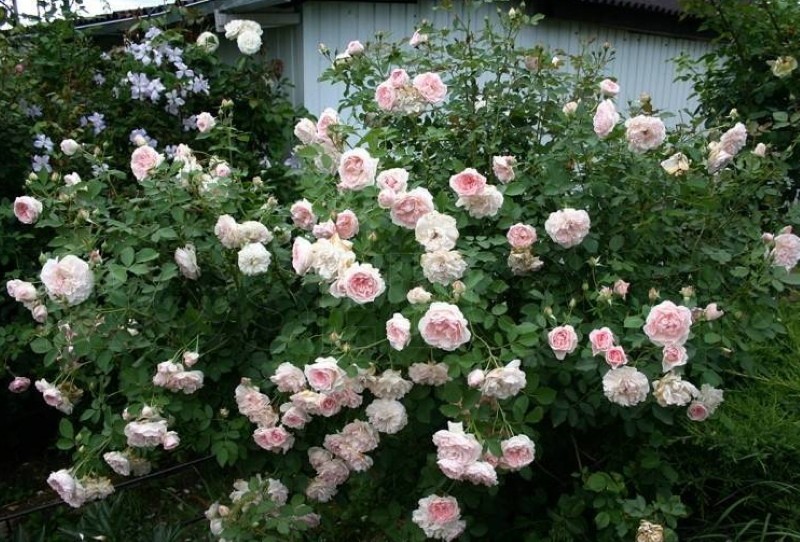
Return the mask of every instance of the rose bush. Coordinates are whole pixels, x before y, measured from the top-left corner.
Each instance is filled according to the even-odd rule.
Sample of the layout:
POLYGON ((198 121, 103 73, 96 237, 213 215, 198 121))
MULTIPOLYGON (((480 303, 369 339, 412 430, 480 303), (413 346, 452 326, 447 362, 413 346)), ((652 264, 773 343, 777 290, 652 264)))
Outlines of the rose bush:
POLYGON ((23 195, 42 202, 34 227, 52 232, 39 287, 35 274, 16 273, 8 293, 27 307, 46 307, 40 324, 29 321, 32 350, 43 355, 42 366, 12 369, 35 384, 48 404, 75 416, 62 422, 59 448, 74 451, 73 464, 54 476, 52 486, 76 504, 108 493, 104 476, 203 452, 252 476, 207 510, 211 533, 227 540, 300 539, 353 539, 631 539, 646 524, 673 541, 686 509, 667 447, 686 433, 686 425, 709 419, 722 404, 725 369, 751 371, 756 360, 750 346, 785 332, 773 316, 776 295, 799 282, 791 271, 800 254, 791 226, 796 213, 779 205, 787 166, 777 157, 749 154, 747 132, 722 120, 726 133, 709 153, 710 134, 691 124, 666 128, 652 102, 640 103, 623 126, 604 69, 609 49, 577 54, 517 47, 515 36, 538 19, 513 10, 477 32, 468 19, 453 13, 452 28, 419 27, 410 42, 390 43, 380 37, 331 60, 325 79, 348 89, 340 107, 296 122, 296 162, 291 187, 253 174, 230 155, 222 176, 219 154, 194 152, 195 140, 220 150, 237 133, 230 104, 219 107, 209 132, 181 139, 172 157, 157 158, 146 140, 112 161, 104 148, 79 139, 53 150, 53 164, 84 174, 79 184, 41 173, 30 178, 23 195), (684 166, 663 165, 680 152, 684 166))

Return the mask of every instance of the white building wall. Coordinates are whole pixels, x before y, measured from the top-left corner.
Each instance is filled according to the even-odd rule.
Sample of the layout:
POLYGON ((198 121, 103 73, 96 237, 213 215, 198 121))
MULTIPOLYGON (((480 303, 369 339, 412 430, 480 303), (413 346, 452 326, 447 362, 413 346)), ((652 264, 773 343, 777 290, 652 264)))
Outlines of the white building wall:
MULTIPOLYGON (((520 35, 521 45, 529 47, 541 44, 570 53, 580 52, 582 42, 594 38, 597 43, 609 42, 616 51, 616 58, 608 68, 608 74, 617 78, 622 88, 618 103, 624 108, 628 101, 637 99, 641 92, 649 92, 657 109, 675 112, 693 105, 689 98, 692 89, 688 83, 674 82, 676 71, 670 60, 682 52, 698 57, 708 52, 710 45, 703 41, 657 36, 577 22, 556 20, 545 20, 536 27, 526 28, 520 35)), ((303 4, 302 18, 303 104, 312 114, 317 115, 326 107, 335 107, 342 95, 342 90, 327 83, 317 83, 319 76, 328 66, 328 61, 318 53, 318 44, 323 43, 332 49, 343 50, 349 41, 357 39, 363 42, 371 41, 377 31, 388 32, 390 40, 408 38, 422 19, 431 20, 437 28, 449 24, 450 15, 446 12, 433 10, 434 0, 421 0, 416 4, 402 4, 359 2, 307 2, 303 4)), ((488 5, 472 16, 475 26, 479 26, 485 16, 496 17, 496 8, 488 5)))

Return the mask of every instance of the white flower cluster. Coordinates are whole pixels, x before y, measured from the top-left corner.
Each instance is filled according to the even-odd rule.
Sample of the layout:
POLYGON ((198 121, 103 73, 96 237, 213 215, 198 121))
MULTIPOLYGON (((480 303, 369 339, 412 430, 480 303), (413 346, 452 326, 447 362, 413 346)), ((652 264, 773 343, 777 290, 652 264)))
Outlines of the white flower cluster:
POLYGON ((234 20, 227 23, 224 28, 226 38, 232 40, 236 40, 240 52, 245 55, 252 55, 258 52, 261 47, 263 30, 260 24, 250 20, 234 20))
POLYGON ((214 232, 217 237, 225 248, 232 249, 239 248, 238 257, 238 267, 243 274, 251 276, 262 274, 268 270, 271 260, 271 255, 263 244, 272 242, 273 236, 262 223, 255 221, 247 221, 240 224, 230 215, 221 215, 217 221, 214 232))

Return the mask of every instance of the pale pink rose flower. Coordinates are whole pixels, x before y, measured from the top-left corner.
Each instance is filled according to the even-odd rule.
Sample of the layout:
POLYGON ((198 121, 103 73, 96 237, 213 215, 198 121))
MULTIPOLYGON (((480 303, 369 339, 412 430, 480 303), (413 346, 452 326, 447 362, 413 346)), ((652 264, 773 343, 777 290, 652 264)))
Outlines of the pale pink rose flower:
POLYGON ((456 499, 452 497, 443 497, 436 495, 431 495, 418 501, 418 507, 412 514, 412 521, 420 527, 428 538, 433 538, 449 542, 456 539, 465 530, 466 522, 460 519, 460 511, 456 499))
POLYGON ((704 313, 704 317, 706 321, 712 321, 720 318, 726 313, 723 311, 718 309, 717 303, 709 303, 703 311, 704 313))
POLYGON ((352 265, 346 270, 341 278, 347 297, 357 303, 362 304, 372 302, 386 290, 385 282, 381 276, 380 271, 369 264, 359 264, 357 263, 352 265))
POLYGON ((462 207, 466 209, 471 217, 476 218, 494 217, 502 206, 504 199, 502 194, 494 185, 486 185, 485 189, 479 194, 472 196, 460 196, 456 202, 456 207, 462 207))
POLYGON ((398 100, 397 91, 390 81, 386 81, 377 85, 375 92, 375 100, 379 108, 385 111, 392 111, 395 107, 398 100))
POLYGON ((688 338, 692 321, 691 312, 688 308, 676 305, 670 301, 665 301, 650 310, 643 330, 652 343, 660 346, 684 344, 688 338))
POLYGON ((601 102, 598 106, 593 121, 593 125, 596 135, 602 139, 606 138, 612 131, 614 127, 619 121, 620 118, 612 101, 607 99, 601 102))
POLYGON ((287 402, 288 407, 284 412, 282 404, 281 409, 283 412, 280 420, 281 424, 292 429, 303 429, 307 423, 311 421, 311 418, 307 412, 287 402))
POLYGON ((347 209, 337 214, 335 227, 337 233, 341 239, 349 239, 355 236, 359 230, 359 220, 353 211, 347 209))
POLYGON ((709 143, 709 155, 707 161, 707 169, 708 173, 713 174, 724 168, 732 162, 734 158, 734 155, 730 154, 723 149, 720 143, 716 142, 709 143))
POLYGON ((602 94, 607 97, 614 97, 618 94, 620 90, 620 86, 615 82, 609 79, 603 79, 600 84, 599 87, 602 94))
POLYGON ((447 251, 453 249, 459 236, 455 218, 438 212, 434 210, 421 217, 417 222, 415 229, 415 239, 424 246, 427 252, 440 251, 447 251))
POLYGON ((197 263, 196 252, 194 245, 190 243, 184 247, 175 249, 174 259, 182 275, 190 280, 194 280, 198 279, 201 273, 197 263))
POLYGON ((512 156, 493 156, 493 171, 498 180, 502 183, 507 183, 515 179, 515 173, 514 168, 516 165, 516 159, 512 156))
POLYGON ((316 468, 317 473, 320 480, 332 486, 338 486, 344 483, 349 478, 350 472, 346 464, 343 460, 336 458, 332 458, 332 459, 323 463, 316 468))
POLYGON ((626 137, 629 145, 629 149, 637 153, 643 153, 649 150, 656 148, 662 144, 666 136, 666 131, 664 123, 659 118, 650 116, 640 115, 625 121, 626 137))
POLYGON ((311 230, 316 222, 317 218, 312 209, 312 205, 307 199, 302 199, 293 204, 290 209, 292 220, 295 226, 307 230, 311 230))
POLYGON ((393 223, 396 225, 415 230, 416 224, 420 217, 434 210, 433 198, 430 192, 426 188, 417 187, 406 193, 398 194, 392 206, 390 215, 393 223))
POLYGON ((375 184, 375 178, 378 164, 378 160, 372 157, 365 149, 358 148, 344 152, 341 157, 338 171, 340 178, 340 183, 336 186, 342 190, 351 190, 356 191, 375 184))
POLYGON ((489 487, 497 485, 498 481, 497 474, 493 466, 489 463, 485 461, 476 461, 466 466, 464 470, 463 479, 477 485, 483 485, 489 487))
POLYGON ((171 450, 177 448, 180 444, 180 438, 178 434, 174 431, 168 431, 164 436, 162 440, 162 445, 165 450, 171 450))
POLYGON ((767 148, 765 144, 763 143, 758 143, 753 151, 752 151, 755 156, 761 157, 765 157, 767 153, 767 148))
POLYGON ((21 393, 25 391, 29 388, 31 382, 29 378, 25 377, 21 377, 17 376, 10 382, 8 386, 8 390, 13 393, 21 393))
POLYGON ((319 407, 321 394, 310 390, 303 390, 292 395, 289 399, 292 405, 312 415, 320 415, 319 407))
POLYGON ((588 213, 584 210, 576 210, 571 208, 568 208, 551 213, 545 223, 545 230, 554 242, 565 248, 570 248, 579 245, 588 234, 590 229, 591 223, 588 213))
POLYGON ((522 361, 518 359, 514 359, 504 366, 493 369, 486 374, 480 388, 483 395, 500 399, 506 399, 515 396, 526 386, 527 382, 525 373, 520 368, 522 361))
POLYGON ((313 263, 311 243, 307 240, 298 236, 294 242, 292 250, 292 266, 297 275, 305 275, 311 267, 313 263))
POLYGON ((418 75, 413 79, 413 85, 426 102, 433 104, 439 103, 444 100, 447 93, 447 87, 442 81, 438 74, 430 72, 426 72, 418 75))
POLYGON ((231 249, 239 247, 242 243, 242 239, 240 233, 239 226, 234 218, 229 215, 223 215, 218 218, 213 231, 224 247, 231 249))
POLYGON ((532 463, 535 457, 535 446, 532 440, 526 435, 517 435, 501 442, 501 449, 503 454, 498 463, 501 468, 512 470, 519 470, 532 463))
POLYGON ((40 304, 35 306, 31 311, 32 316, 35 321, 39 323, 45 323, 48 315, 48 311, 45 305, 40 304))
POLYGON ((166 420, 158 420, 154 421, 132 421, 127 424, 124 429, 124 433, 127 438, 127 444, 131 447, 154 447, 162 444, 162 440, 167 433, 167 424, 166 420))
POLYGON ((548 342, 557 359, 561 360, 565 359, 566 355, 573 352, 577 348, 578 342, 578 338, 574 328, 570 325, 554 327, 548 334, 548 342))
POLYGON ((303 144, 307 145, 315 142, 317 135, 317 128, 315 123, 311 120, 307 118, 303 118, 298 121, 294 129, 294 134, 303 144))
POLYGON ((653 394, 659 405, 663 407, 670 406, 684 406, 688 404, 698 395, 699 391, 694 385, 687 381, 682 380, 681 376, 671 372, 662 376, 661 380, 656 380, 652 382, 653 394))
POLYGON ((467 269, 468 265, 459 252, 454 250, 440 250, 432 252, 427 252, 421 255, 420 262, 423 269, 423 274, 430 282, 444 285, 448 285, 461 278, 467 269))
POLYGON ((685 365, 688 361, 688 354, 684 346, 675 344, 664 345, 662 352, 662 372, 668 372, 676 367, 685 365))
POLYGON ((317 471, 326 463, 332 460, 333 458, 332 454, 326 449, 314 446, 309 448, 307 452, 310 465, 317 471))
POLYGON ((745 125, 739 122, 735 124, 735 126, 723 134, 720 140, 720 147, 722 151, 732 156, 736 156, 746 144, 747 136, 747 131, 745 125))
POLYGON ((13 279, 7 282, 6 286, 8 294, 18 302, 28 304, 36 301, 38 296, 37 293, 36 288, 32 283, 15 279, 13 279))
POLYGON ((256 423, 260 426, 271 426, 277 424, 277 416, 270 405, 270 401, 268 397, 260 392, 258 387, 254 386, 248 378, 242 378, 240 383, 235 390, 235 398, 239 412, 248 418, 252 423, 256 423))
POLYGON ((409 291, 406 296, 407 301, 411 304, 425 304, 431 301, 432 297, 432 294, 423 288, 418 286, 410 290, 409 291))
POLYGON ((206 112, 202 112, 196 116, 196 124, 197 128, 200 133, 206 133, 212 129, 216 124, 216 120, 210 113, 206 112))
POLYGON ((275 374, 270 377, 270 381, 276 384, 278 391, 286 393, 296 393, 304 389, 306 385, 306 379, 303 371, 289 362, 284 362, 279 365, 275 371, 275 374))
POLYGON ((231 175, 232 171, 229 165, 225 162, 220 162, 215 165, 213 171, 213 175, 220 178, 226 178, 231 175))
POLYGON ((479 460, 482 452, 482 447, 473 434, 464 433, 462 423, 448 422, 448 430, 438 430, 433 436, 432 440, 437 449, 437 463, 447 476, 454 479, 459 479, 463 476, 467 466, 479 460))
POLYGON ((702 403, 698 401, 692 401, 689 405, 687 409, 687 415, 690 420, 695 421, 705 421, 710 415, 708 407, 702 403))
POLYGON ((333 237, 337 232, 336 224, 331 220, 327 220, 327 221, 319 223, 313 226, 312 233, 316 239, 329 239, 333 237))
POLYGON ((313 364, 307 364, 304 369, 304 373, 310 387, 317 391, 323 392, 332 391, 339 387, 347 374, 339 367, 336 359, 331 357, 321 358, 316 359, 313 364))
POLYGON ((81 178, 77 172, 73 172, 64 176, 64 182, 66 186, 74 186, 82 182, 81 178))
POLYGON ((777 234, 773 239, 774 247, 771 251, 770 256, 774 266, 784 267, 788 271, 794 268, 800 260, 800 237, 797 236, 790 232, 777 234))
POLYGON ((562 112, 567 116, 571 116, 575 114, 577 110, 579 105, 577 101, 570 101, 565 104, 562 108, 562 112))
POLYGON ((164 159, 164 155, 160 154, 150 146, 147 145, 136 148, 133 152, 131 158, 130 166, 135 177, 139 182, 147 177, 151 171, 160 165, 164 159))
POLYGON ((271 255, 263 244, 259 243, 247 243, 238 253, 238 267, 243 274, 249 276, 253 276, 265 273, 268 269, 271 262, 271 255))
POLYGON ((485 372, 480 369, 474 369, 468 374, 467 379, 467 383, 469 387, 474 388, 478 388, 482 386, 485 380, 486 376, 485 372))
POLYGON ((310 500, 323 503, 328 502, 335 496, 338 491, 336 486, 329 484, 318 478, 314 478, 308 485, 305 490, 306 497, 310 500))
POLYGON ((409 45, 413 47, 417 47, 423 43, 427 43, 429 38, 427 34, 422 34, 416 30, 412 36, 409 41, 409 45))
POLYGON ((382 189, 379 193, 377 199, 379 207, 383 209, 390 209, 394 204, 397 198, 397 193, 390 189, 382 189))
POLYGON ((191 394, 203 387, 204 380, 204 376, 203 372, 196 370, 192 371, 180 371, 174 375, 168 388, 174 391, 181 391, 185 394, 191 394))
POLYGON ((319 393, 317 396, 316 413, 324 417, 330 417, 337 414, 341 411, 343 405, 337 399, 333 393, 319 393))
POLYGON ((404 379, 399 371, 391 369, 387 369, 377 377, 373 376, 368 378, 365 383, 366 387, 378 398, 383 399, 399 400, 412 389, 413 383, 404 379))
POLYGON ((387 80, 393 87, 398 89, 409 85, 411 81, 409 76, 404 69, 397 68, 391 71, 389 79, 387 80))
POLYGON ((402 168, 393 168, 381 172, 377 177, 376 183, 381 190, 389 189, 398 194, 406 192, 409 175, 408 171, 402 168))
POLYGON ((38 200, 32 197, 26 196, 16 197, 13 206, 13 210, 16 217, 22 224, 32 224, 37 222, 43 209, 42 203, 38 200))
POLYGON ((603 385, 604 395, 612 402, 626 407, 635 405, 645 400, 649 391, 649 383, 646 376, 632 367, 624 366, 617 369, 611 369, 603 376, 603 385))
POLYGON ((115 473, 124 476, 129 476, 131 471, 131 465, 127 455, 124 453, 117 451, 114 451, 103 454, 103 459, 115 473))
POLYGON ((257 445, 268 451, 285 453, 294 446, 295 437, 280 425, 276 427, 267 428, 261 427, 256 429, 253 434, 253 438, 257 445))
POLYGON ((472 168, 468 168, 463 171, 450 177, 449 184, 451 188, 459 197, 466 196, 472 196, 481 194, 487 185, 487 181, 485 177, 472 168))
POLYGON ((191 351, 185 351, 182 356, 183 362, 187 367, 191 367, 195 365, 198 361, 201 355, 197 352, 191 351))
POLYGON ((64 469, 49 474, 47 482, 52 489, 57 492, 62 500, 74 508, 78 508, 84 504, 88 498, 86 490, 79 480, 68 470, 64 469))
POLYGON ((317 137, 321 142, 333 143, 332 137, 333 135, 329 129, 331 126, 339 124, 339 119, 338 114, 333 108, 326 108, 320 115, 317 125, 317 137))
POLYGON ((80 148, 80 144, 73 139, 66 139, 61 141, 60 148, 63 153, 68 156, 73 156, 80 148))
POLYGON ((399 351, 403 350, 410 342, 411 338, 410 332, 411 322, 400 313, 394 313, 393 317, 386 322, 386 335, 392 348, 399 351))
POLYGON ((375 399, 365 410, 370 423, 378 432, 389 434, 396 434, 406 426, 408 421, 405 407, 398 400, 384 399, 375 399))
POLYGON ((453 351, 471 339, 471 334, 468 328, 468 323, 457 306, 441 302, 433 302, 419 322, 418 329, 425 343, 434 347, 449 351, 453 351))
POLYGON ((450 381, 451 379, 448 373, 449 369, 445 363, 435 363, 430 362, 426 363, 415 363, 410 366, 408 370, 408 375, 412 382, 419 385, 440 386, 450 381))
POLYGON ((593 356, 595 356, 599 353, 605 353, 606 351, 614 346, 614 336, 612 331, 607 327, 601 327, 603 328, 596 329, 590 332, 589 337, 592 349, 593 356))
POLYGON ((605 351, 605 361, 612 369, 616 369, 622 366, 627 364, 627 357, 625 352, 622 346, 613 346, 605 351))
POLYGON ((536 230, 532 226, 521 223, 517 223, 509 228, 506 238, 513 249, 524 249, 533 245, 537 240, 536 230))
POLYGON ((630 283, 626 282, 622 279, 618 279, 613 285, 613 289, 614 293, 625 299, 629 289, 630 283))
POLYGON ((350 41, 345 51, 345 53, 351 56, 357 56, 363 53, 365 49, 364 45, 359 41, 350 41))
POLYGON ((79 304, 86 300, 91 296, 94 286, 94 276, 88 264, 76 256, 68 255, 62 258, 48 259, 41 271, 41 279, 50 298, 56 301, 66 301, 67 305, 72 306, 79 304))

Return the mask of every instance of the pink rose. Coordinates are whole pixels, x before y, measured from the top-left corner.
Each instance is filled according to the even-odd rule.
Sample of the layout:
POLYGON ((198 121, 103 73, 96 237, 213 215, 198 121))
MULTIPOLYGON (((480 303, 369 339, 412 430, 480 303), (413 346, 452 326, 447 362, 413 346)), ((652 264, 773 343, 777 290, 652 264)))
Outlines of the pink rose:
POLYGON ((293 204, 290 209, 292 220, 295 226, 307 230, 311 230, 316 222, 317 218, 313 211, 312 205, 307 199, 302 199, 293 204))
POLYGON ((377 85, 375 92, 375 100, 381 110, 390 111, 394 109, 397 102, 397 93, 394 86, 388 81, 387 81, 377 85))
POLYGON ((435 104, 443 101, 447 92, 447 87, 442 81, 438 74, 430 72, 426 72, 415 77, 413 81, 413 86, 428 103, 435 104))
POLYGON ((225 178, 231 175, 231 169, 229 165, 225 162, 217 163, 214 169, 214 174, 216 177, 225 178))
POLYGON ((378 195, 377 199, 379 207, 383 209, 389 209, 393 206, 396 199, 397 199, 397 195, 394 190, 388 189, 382 189, 378 195))
POLYGON ((615 82, 609 79, 604 79, 599 86, 602 94, 607 97, 613 97, 618 94, 620 90, 620 86, 615 82))
POLYGON ((463 171, 451 177, 449 181, 449 185, 456 193, 460 197, 476 196, 482 194, 487 185, 487 181, 485 177, 472 168, 468 168, 463 171))
POLYGON ((640 115, 625 121, 626 137, 629 145, 629 149, 638 153, 643 153, 649 150, 656 148, 662 144, 666 136, 665 125, 659 118, 650 116, 640 115))
POLYGON ((19 221, 25 224, 33 224, 38 220, 43 209, 42 203, 33 197, 25 196, 15 198, 13 206, 14 214, 19 221))
POLYGON ((720 318, 726 313, 718 309, 717 303, 709 303, 703 311, 704 315, 706 321, 712 321, 720 318))
POLYGON ((687 409, 687 415, 690 420, 695 421, 704 421, 710 416, 710 412, 707 406, 701 402, 697 401, 692 401, 687 409))
POLYGON ((518 470, 528 465, 533 462, 535 455, 535 446, 532 440, 526 435, 518 435, 501 442, 501 449, 503 454, 498 463, 500 467, 511 470, 518 470))
POLYGON ((340 386, 346 375, 344 371, 339 367, 335 358, 328 357, 326 358, 317 358, 313 364, 306 365, 304 369, 304 373, 309 385, 315 390, 320 391, 331 391, 340 386))
POLYGON ((341 411, 342 405, 333 394, 324 393, 320 393, 317 398, 316 409, 319 414, 325 417, 330 417, 341 411))
POLYGON ((410 78, 406 71, 398 68, 391 71, 389 79, 387 80, 393 87, 398 89, 410 84, 410 78))
POLYGON ((164 450, 170 450, 174 449, 178 447, 180 443, 180 439, 178 434, 174 431, 169 431, 163 436, 162 443, 164 450))
POLYGON ((418 187, 404 194, 398 194, 391 209, 391 219, 394 224, 410 229, 415 229, 416 224, 420 217, 434 210, 433 200, 432 196, 428 190, 424 188, 418 187))
POLYGON ((8 386, 8 390, 13 393, 21 393, 25 391, 29 388, 31 382, 29 378, 23 377, 15 377, 12 382, 8 386))
POLYGON ((303 118, 295 125, 294 134, 302 143, 307 145, 313 143, 317 136, 317 126, 311 119, 303 118))
POLYGON ((800 237, 791 233, 791 229, 787 232, 783 232, 773 237, 774 247, 770 253, 774 266, 784 267, 788 271, 794 268, 800 260, 800 237))
POLYGON ((397 194, 402 193, 406 191, 409 174, 404 168, 393 168, 381 172, 377 177, 376 182, 379 188, 383 189, 390 189, 397 194))
POLYGON ((566 355, 573 352, 576 348, 578 344, 578 338, 574 328, 570 325, 555 327, 548 334, 548 342, 557 359, 561 360, 565 359, 566 355))
POLYGON ((478 388, 482 386, 485 380, 486 375, 484 371, 480 369, 474 369, 468 374, 467 379, 468 386, 472 388, 478 388))
POLYGON ((306 411, 288 403, 287 402, 288 408, 283 413, 281 417, 281 423, 285 426, 294 429, 302 429, 311 419, 311 418, 306 411))
POLYGON ((517 249, 524 249, 533 245, 537 240, 536 230, 531 226, 519 223, 512 226, 507 233, 507 239, 512 248, 517 249))
POLYGON ((130 166, 134 175, 139 182, 147 177, 151 171, 163 162, 164 156, 148 145, 138 147, 132 154, 130 166))
POLYGON ((333 143, 332 137, 333 135, 329 129, 330 126, 339 124, 338 113, 331 108, 326 108, 320 115, 317 125, 317 138, 321 140, 322 142, 333 143))
POLYGON ((466 522, 460 519, 460 511, 456 499, 452 497, 443 497, 436 495, 431 495, 418 501, 418 508, 412 512, 412 521, 425 532, 425 537, 448 541, 456 540, 464 530, 466 526, 466 522))
POLYGON ((682 345, 688 338, 692 321, 691 312, 688 308, 676 305, 670 301, 665 301, 651 309, 643 329, 650 341, 659 346, 674 345, 682 345))
POLYGON ((422 34, 418 31, 415 31, 409 41, 409 45, 413 47, 417 47, 423 43, 427 43, 429 38, 427 34, 422 34))
POLYGON ((290 433, 281 425, 276 427, 267 428, 261 427, 256 429, 253 434, 254 441, 262 448, 268 451, 285 453, 294 445, 294 436, 290 433))
POLYGON ((337 232, 336 226, 332 220, 328 220, 315 225, 314 225, 312 229, 312 233, 316 239, 329 239, 333 237, 337 232))
POLYGON ((88 264, 76 256, 68 255, 60 259, 49 259, 44 265, 41 272, 41 279, 50 298, 56 301, 65 301, 70 307, 79 304, 91 297, 94 286, 94 276, 88 264))
POLYGON ((625 299, 626 295, 627 295, 630 284, 626 282, 619 278, 613 285, 613 289, 614 293, 625 299))
POLYGON ((605 351, 605 360, 608 365, 613 369, 620 367, 627 364, 627 357, 625 352, 622 346, 612 346, 605 351))
POLYGON ((372 302, 385 291, 385 283, 378 269, 369 264, 359 264, 357 263, 352 265, 346 270, 341 278, 347 297, 359 304, 372 302))
POLYGON ((375 183, 376 172, 378 164, 378 160, 371 157, 366 150, 358 148, 346 152, 342 154, 338 170, 340 181, 338 188, 344 190, 360 190, 375 183))
POLYGON ((662 354, 662 368, 663 372, 667 372, 676 367, 685 365, 688 361, 688 355, 685 347, 681 345, 670 344, 663 347, 662 354))
POLYGON ((603 100, 598 106, 594 117, 593 124, 596 135, 602 139, 606 138, 611 132, 616 124, 619 120, 619 116, 612 101, 610 100, 603 100))
POLYGON ((6 285, 8 294, 15 299, 15 301, 23 303, 30 303, 36 301, 37 297, 36 287, 32 283, 15 279, 8 281, 6 285))
POLYGON ((411 337, 410 332, 411 324, 409 320, 399 313, 394 313, 393 317, 386 322, 386 334, 392 348, 396 350, 400 351, 410 343, 411 337))
POLYGON ((240 246, 242 242, 239 226, 234 218, 229 215, 221 215, 218 219, 215 225, 214 233, 226 249, 227 248, 236 248, 240 246))
POLYGON ((596 329, 590 332, 589 337, 592 349, 593 356, 605 352, 614 346, 614 336, 611 330, 607 327, 602 327, 604 328, 596 329))
POLYGON ((206 133, 212 129, 216 124, 216 120, 210 113, 206 112, 202 112, 196 116, 196 124, 197 128, 200 133, 206 133))
POLYGON ((308 270, 310 269, 313 262, 312 251, 312 246, 310 242, 303 238, 299 237, 295 239, 292 250, 292 266, 297 275, 305 275, 308 270))
POLYGON ((497 474, 494 468, 489 462, 483 461, 476 461, 466 466, 464 470, 463 479, 477 485, 483 485, 489 487, 497 485, 498 481, 497 474))
POLYGON ((347 47, 345 53, 351 56, 357 56, 363 53, 365 49, 364 45, 358 40, 349 42, 347 47))
POLYGON ((32 316, 35 321, 39 323, 45 323, 46 319, 47 319, 48 311, 45 305, 41 304, 35 306, 31 311, 32 316))
POLYGON ((568 208, 551 213, 545 223, 545 230, 554 242, 565 248, 570 248, 579 245, 588 234, 590 229, 591 223, 588 213, 584 210, 576 210, 571 208, 568 208))
POLYGON ((336 231, 341 239, 349 239, 355 236, 359 230, 359 220, 353 211, 348 209, 337 214, 336 219, 336 231))
POLYGON ((289 362, 284 362, 278 366, 274 374, 270 379, 277 387, 278 391, 286 393, 296 393, 304 389, 306 384, 306 379, 303 371, 289 362))
POLYGON ((434 347, 449 351, 453 351, 471 339, 471 334, 468 328, 468 323, 457 306, 441 302, 433 302, 419 322, 418 329, 425 343, 434 347))
POLYGON ((513 168, 516 164, 516 159, 512 156, 493 156, 493 171, 498 180, 502 183, 507 183, 515 179, 515 172, 513 168))

